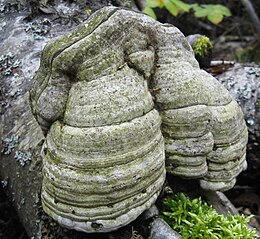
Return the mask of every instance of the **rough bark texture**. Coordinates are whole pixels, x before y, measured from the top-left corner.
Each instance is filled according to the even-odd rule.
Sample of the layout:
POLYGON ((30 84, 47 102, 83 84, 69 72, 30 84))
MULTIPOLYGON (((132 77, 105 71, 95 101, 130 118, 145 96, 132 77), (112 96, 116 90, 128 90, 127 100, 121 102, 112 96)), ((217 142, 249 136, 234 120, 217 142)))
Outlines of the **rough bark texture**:
POLYGON ((215 77, 221 82, 221 84, 223 85, 228 89, 230 93, 237 101, 240 105, 243 111, 248 128, 251 133, 259 137, 260 133, 260 66, 253 64, 237 64, 227 70, 227 71, 215 77))
MULTIPOLYGON (((48 40, 65 32, 70 30, 73 26, 69 27, 58 27, 58 24, 53 25, 52 29, 47 29, 48 34, 44 36, 39 35, 33 26, 24 22, 22 18, 27 15, 17 14, 14 22, 14 14, 6 14, 5 18, 6 26, 3 27, 4 32, 1 36, 2 43, 0 47, 0 51, 7 60, 3 60, 6 64, 1 69, 1 135, 2 139, 1 144, 1 154, 0 177, 3 185, 6 185, 6 191, 13 203, 29 236, 39 239, 42 233, 51 233, 48 235, 64 235, 70 238, 80 238, 80 235, 75 232, 69 232, 65 231, 54 224, 50 224, 51 220, 42 213, 40 197, 42 178, 41 170, 42 164, 40 153, 44 138, 41 130, 34 118, 29 108, 29 97, 28 90, 31 88, 32 78, 39 65, 39 57, 43 47, 48 40), (26 33, 24 30, 25 26, 29 29, 26 33), (15 56, 8 55, 9 52, 15 56), (19 43, 16 39, 20 39, 19 43)), ((42 24, 42 29, 46 31, 46 25, 42 24)))
MULTIPOLYGON (((20 65, 11 69, 9 74, 6 69, 3 69, 1 77, 1 100, 2 104, 1 113, 1 163, 0 172, 2 182, 7 183, 6 189, 9 196, 21 219, 22 223, 26 226, 27 232, 30 236, 36 235, 38 230, 38 213, 40 206, 40 193, 42 177, 41 172, 41 165, 40 150, 44 139, 43 135, 34 118, 29 107, 29 89, 31 84, 32 74, 34 73, 39 62, 39 56, 43 42, 40 44, 36 42, 28 35, 24 31, 24 25, 18 22, 23 20, 19 16, 15 20, 6 21, 7 25, 8 33, 6 39, 1 39, 2 41, 0 52, 5 56, 9 53, 15 55, 13 59, 22 61, 20 65), (16 42, 20 35, 23 42, 16 42)), ((11 61, 9 57, 9 65, 11 61)))

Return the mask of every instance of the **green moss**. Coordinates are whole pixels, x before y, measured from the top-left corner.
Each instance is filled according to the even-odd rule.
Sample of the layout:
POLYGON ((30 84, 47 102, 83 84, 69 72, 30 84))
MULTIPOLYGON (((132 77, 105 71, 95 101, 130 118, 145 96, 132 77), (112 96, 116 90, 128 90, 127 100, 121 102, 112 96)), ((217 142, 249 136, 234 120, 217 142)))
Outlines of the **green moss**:
POLYGON ((210 238, 219 239, 252 239, 259 238, 256 233, 255 230, 248 228, 247 224, 248 224, 250 217, 246 217, 243 215, 232 215, 229 213, 226 218, 224 215, 219 215, 213 207, 202 201, 201 198, 190 199, 182 193, 178 193, 174 198, 166 198, 163 203, 164 207, 163 212, 163 217, 168 223, 171 227, 181 234, 183 239, 193 238, 200 239, 210 238))
POLYGON ((205 36, 203 36, 199 38, 198 39, 192 47, 193 47, 194 52, 196 56, 200 56, 202 57, 208 55, 209 51, 213 48, 213 46, 209 38, 205 36))

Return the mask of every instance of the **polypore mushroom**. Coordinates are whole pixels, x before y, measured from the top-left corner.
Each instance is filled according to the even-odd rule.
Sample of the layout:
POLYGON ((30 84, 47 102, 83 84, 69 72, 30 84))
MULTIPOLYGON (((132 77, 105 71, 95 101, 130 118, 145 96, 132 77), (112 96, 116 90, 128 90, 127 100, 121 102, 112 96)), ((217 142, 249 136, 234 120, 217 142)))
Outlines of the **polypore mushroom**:
POLYGON ((42 202, 44 211, 65 227, 87 232, 105 232, 114 230, 131 222, 154 203, 160 193, 165 177, 165 151, 168 171, 176 175, 191 178, 201 178, 201 186, 207 189, 224 190, 233 186, 236 176, 245 166, 244 152, 246 143, 247 133, 240 108, 223 87, 212 77, 200 69, 190 46, 181 32, 173 26, 162 24, 143 14, 118 8, 106 7, 96 12, 83 24, 70 33, 48 44, 43 51, 40 68, 35 76, 30 96, 33 113, 46 135, 46 140, 43 158, 43 171, 42 202))

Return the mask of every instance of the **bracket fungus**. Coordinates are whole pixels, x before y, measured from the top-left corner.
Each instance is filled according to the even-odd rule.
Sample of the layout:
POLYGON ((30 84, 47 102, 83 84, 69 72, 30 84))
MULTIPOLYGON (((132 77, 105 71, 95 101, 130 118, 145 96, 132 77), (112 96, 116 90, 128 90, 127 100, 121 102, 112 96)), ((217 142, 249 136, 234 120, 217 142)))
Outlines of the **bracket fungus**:
POLYGON ((245 151, 247 140, 247 130, 240 107, 230 96, 227 90, 220 85, 215 78, 200 69, 190 46, 181 32, 176 28, 168 24, 162 24, 143 14, 125 9, 106 7, 96 12, 85 22, 70 33, 49 43, 43 50, 40 67, 34 78, 34 83, 30 93, 31 108, 46 137, 43 165, 42 203, 44 211, 65 227, 87 232, 106 232, 114 230, 132 221, 153 204, 158 196, 165 180, 165 156, 167 172, 183 177, 199 179, 203 188, 213 190, 227 190, 234 185, 236 176, 246 168, 245 151))

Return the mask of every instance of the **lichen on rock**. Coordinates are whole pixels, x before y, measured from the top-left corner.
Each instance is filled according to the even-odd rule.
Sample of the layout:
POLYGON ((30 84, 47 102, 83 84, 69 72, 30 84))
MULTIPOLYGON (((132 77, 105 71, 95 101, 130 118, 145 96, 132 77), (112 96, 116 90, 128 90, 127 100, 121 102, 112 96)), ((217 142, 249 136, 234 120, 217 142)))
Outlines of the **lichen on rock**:
POLYGON ((187 178, 200 178, 202 188, 213 190, 226 190, 234 186, 235 178, 246 166, 244 152, 247 139, 247 131, 240 108, 225 89, 212 77, 200 69, 190 46, 181 32, 175 27, 159 23, 146 15, 129 10, 111 7, 106 7, 96 12, 83 24, 70 33, 48 44, 43 51, 40 68, 35 76, 30 98, 33 113, 47 136, 43 158, 43 172, 42 201, 44 210, 64 227, 87 232, 105 232, 115 230, 131 222, 154 203, 160 193, 165 177, 165 156, 167 172, 187 178))

